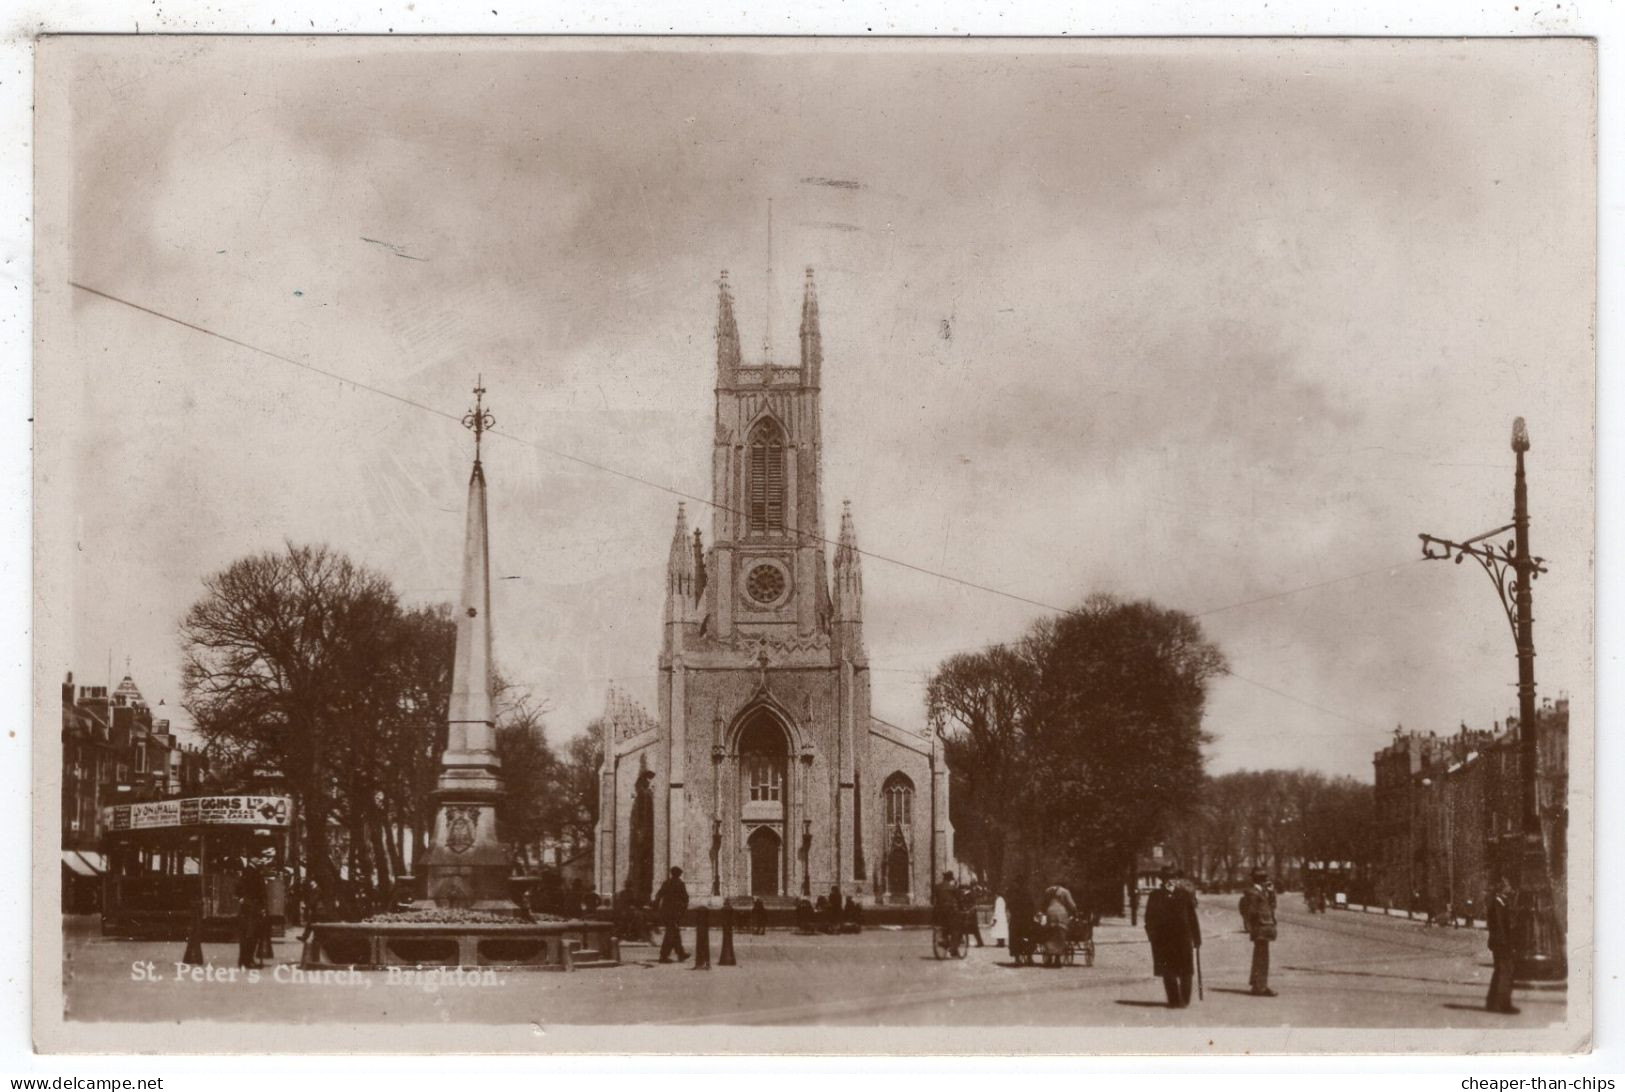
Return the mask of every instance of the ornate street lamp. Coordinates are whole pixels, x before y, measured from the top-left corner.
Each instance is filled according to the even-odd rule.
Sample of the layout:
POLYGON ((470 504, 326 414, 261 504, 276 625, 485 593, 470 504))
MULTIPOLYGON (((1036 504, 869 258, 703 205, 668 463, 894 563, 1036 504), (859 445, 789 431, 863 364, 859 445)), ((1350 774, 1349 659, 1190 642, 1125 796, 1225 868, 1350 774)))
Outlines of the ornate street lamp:
POLYGON ((1515 904, 1522 930, 1518 976, 1527 979, 1561 979, 1567 974, 1561 925, 1557 919, 1540 820, 1538 786, 1539 760, 1532 624, 1532 583, 1546 569, 1544 560, 1529 553, 1529 524, 1524 456, 1531 446, 1523 417, 1513 423, 1511 447, 1516 457, 1513 523, 1461 542, 1420 534, 1424 558, 1462 561, 1470 555, 1492 579, 1505 610, 1515 642, 1518 661, 1519 729, 1523 845, 1515 904), (1511 530, 1513 538, 1500 544, 1491 540, 1511 530))

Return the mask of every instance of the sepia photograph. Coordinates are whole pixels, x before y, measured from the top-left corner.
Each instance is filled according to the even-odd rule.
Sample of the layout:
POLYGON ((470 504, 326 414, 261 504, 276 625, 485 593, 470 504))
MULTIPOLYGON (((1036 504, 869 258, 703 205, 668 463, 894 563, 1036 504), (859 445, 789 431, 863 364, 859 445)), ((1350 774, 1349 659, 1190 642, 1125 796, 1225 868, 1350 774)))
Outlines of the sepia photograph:
POLYGON ((942 38, 43 36, 35 48, 33 540, 33 1038, 49 1052, 1175 1053, 1582 1053, 1593 1039, 1598 65, 1590 38, 942 38))

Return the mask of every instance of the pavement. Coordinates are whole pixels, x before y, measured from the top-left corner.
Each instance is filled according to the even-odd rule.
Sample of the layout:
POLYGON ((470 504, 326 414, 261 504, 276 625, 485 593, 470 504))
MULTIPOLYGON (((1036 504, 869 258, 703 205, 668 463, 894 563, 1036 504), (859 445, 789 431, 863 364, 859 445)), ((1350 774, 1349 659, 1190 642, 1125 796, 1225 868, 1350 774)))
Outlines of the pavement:
MULTIPOLYGON (((414 977, 375 970, 299 981, 297 939, 277 942, 277 960, 251 981, 233 968, 236 945, 205 945, 208 969, 177 968, 183 943, 103 938, 92 919, 69 919, 65 927, 64 998, 68 1020, 172 1022, 194 1020, 294 1023, 666 1024, 920 1026, 1531 1028, 1562 1022, 1567 996, 1561 987, 1519 989, 1520 1016, 1491 1015, 1482 1008, 1491 968, 1482 930, 1425 928, 1419 922, 1339 911, 1313 916, 1282 903, 1280 940, 1272 947, 1272 998, 1251 997, 1246 989, 1251 949, 1234 908, 1217 900, 1201 909, 1205 998, 1184 1010, 1167 1009, 1142 931, 1117 918, 1098 927, 1095 967, 1017 968, 1002 948, 972 949, 964 961, 933 959, 928 930, 873 928, 855 936, 737 935, 738 966, 696 971, 691 964, 657 964, 655 948, 626 948, 621 966, 568 973, 524 971, 414 977)), ((713 930, 713 964, 721 947, 713 930)))

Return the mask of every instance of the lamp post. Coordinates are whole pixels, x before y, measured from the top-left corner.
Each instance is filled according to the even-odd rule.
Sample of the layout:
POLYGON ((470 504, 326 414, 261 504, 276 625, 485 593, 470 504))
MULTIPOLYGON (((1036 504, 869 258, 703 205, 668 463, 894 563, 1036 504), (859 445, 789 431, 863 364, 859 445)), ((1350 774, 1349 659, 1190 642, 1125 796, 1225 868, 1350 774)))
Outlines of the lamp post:
POLYGON ((1521 929, 1518 976, 1527 979, 1558 979, 1567 976, 1561 923, 1557 920, 1540 819, 1538 790, 1539 760, 1532 624, 1532 583, 1546 569, 1543 559, 1530 555, 1525 454, 1531 446, 1523 417, 1513 423, 1511 446, 1516 458, 1513 522, 1462 542, 1421 534, 1423 558, 1461 561, 1470 556, 1490 575, 1506 613, 1517 650, 1518 674, 1522 838, 1516 906, 1521 929), (1499 545, 1492 540, 1510 530, 1513 538, 1499 545))

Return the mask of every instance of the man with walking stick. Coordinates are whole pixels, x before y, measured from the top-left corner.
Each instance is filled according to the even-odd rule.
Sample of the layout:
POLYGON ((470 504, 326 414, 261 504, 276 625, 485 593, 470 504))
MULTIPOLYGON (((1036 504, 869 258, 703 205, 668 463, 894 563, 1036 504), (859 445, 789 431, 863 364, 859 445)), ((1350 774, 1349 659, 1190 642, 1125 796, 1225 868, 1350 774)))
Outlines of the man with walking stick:
POLYGON ((1178 874, 1171 868, 1163 869, 1160 888, 1150 894, 1145 906, 1144 922, 1153 957, 1153 973, 1163 978, 1168 1005, 1173 1008, 1188 1007, 1191 997, 1192 978, 1201 943, 1201 937, 1194 894, 1178 885, 1178 874))

